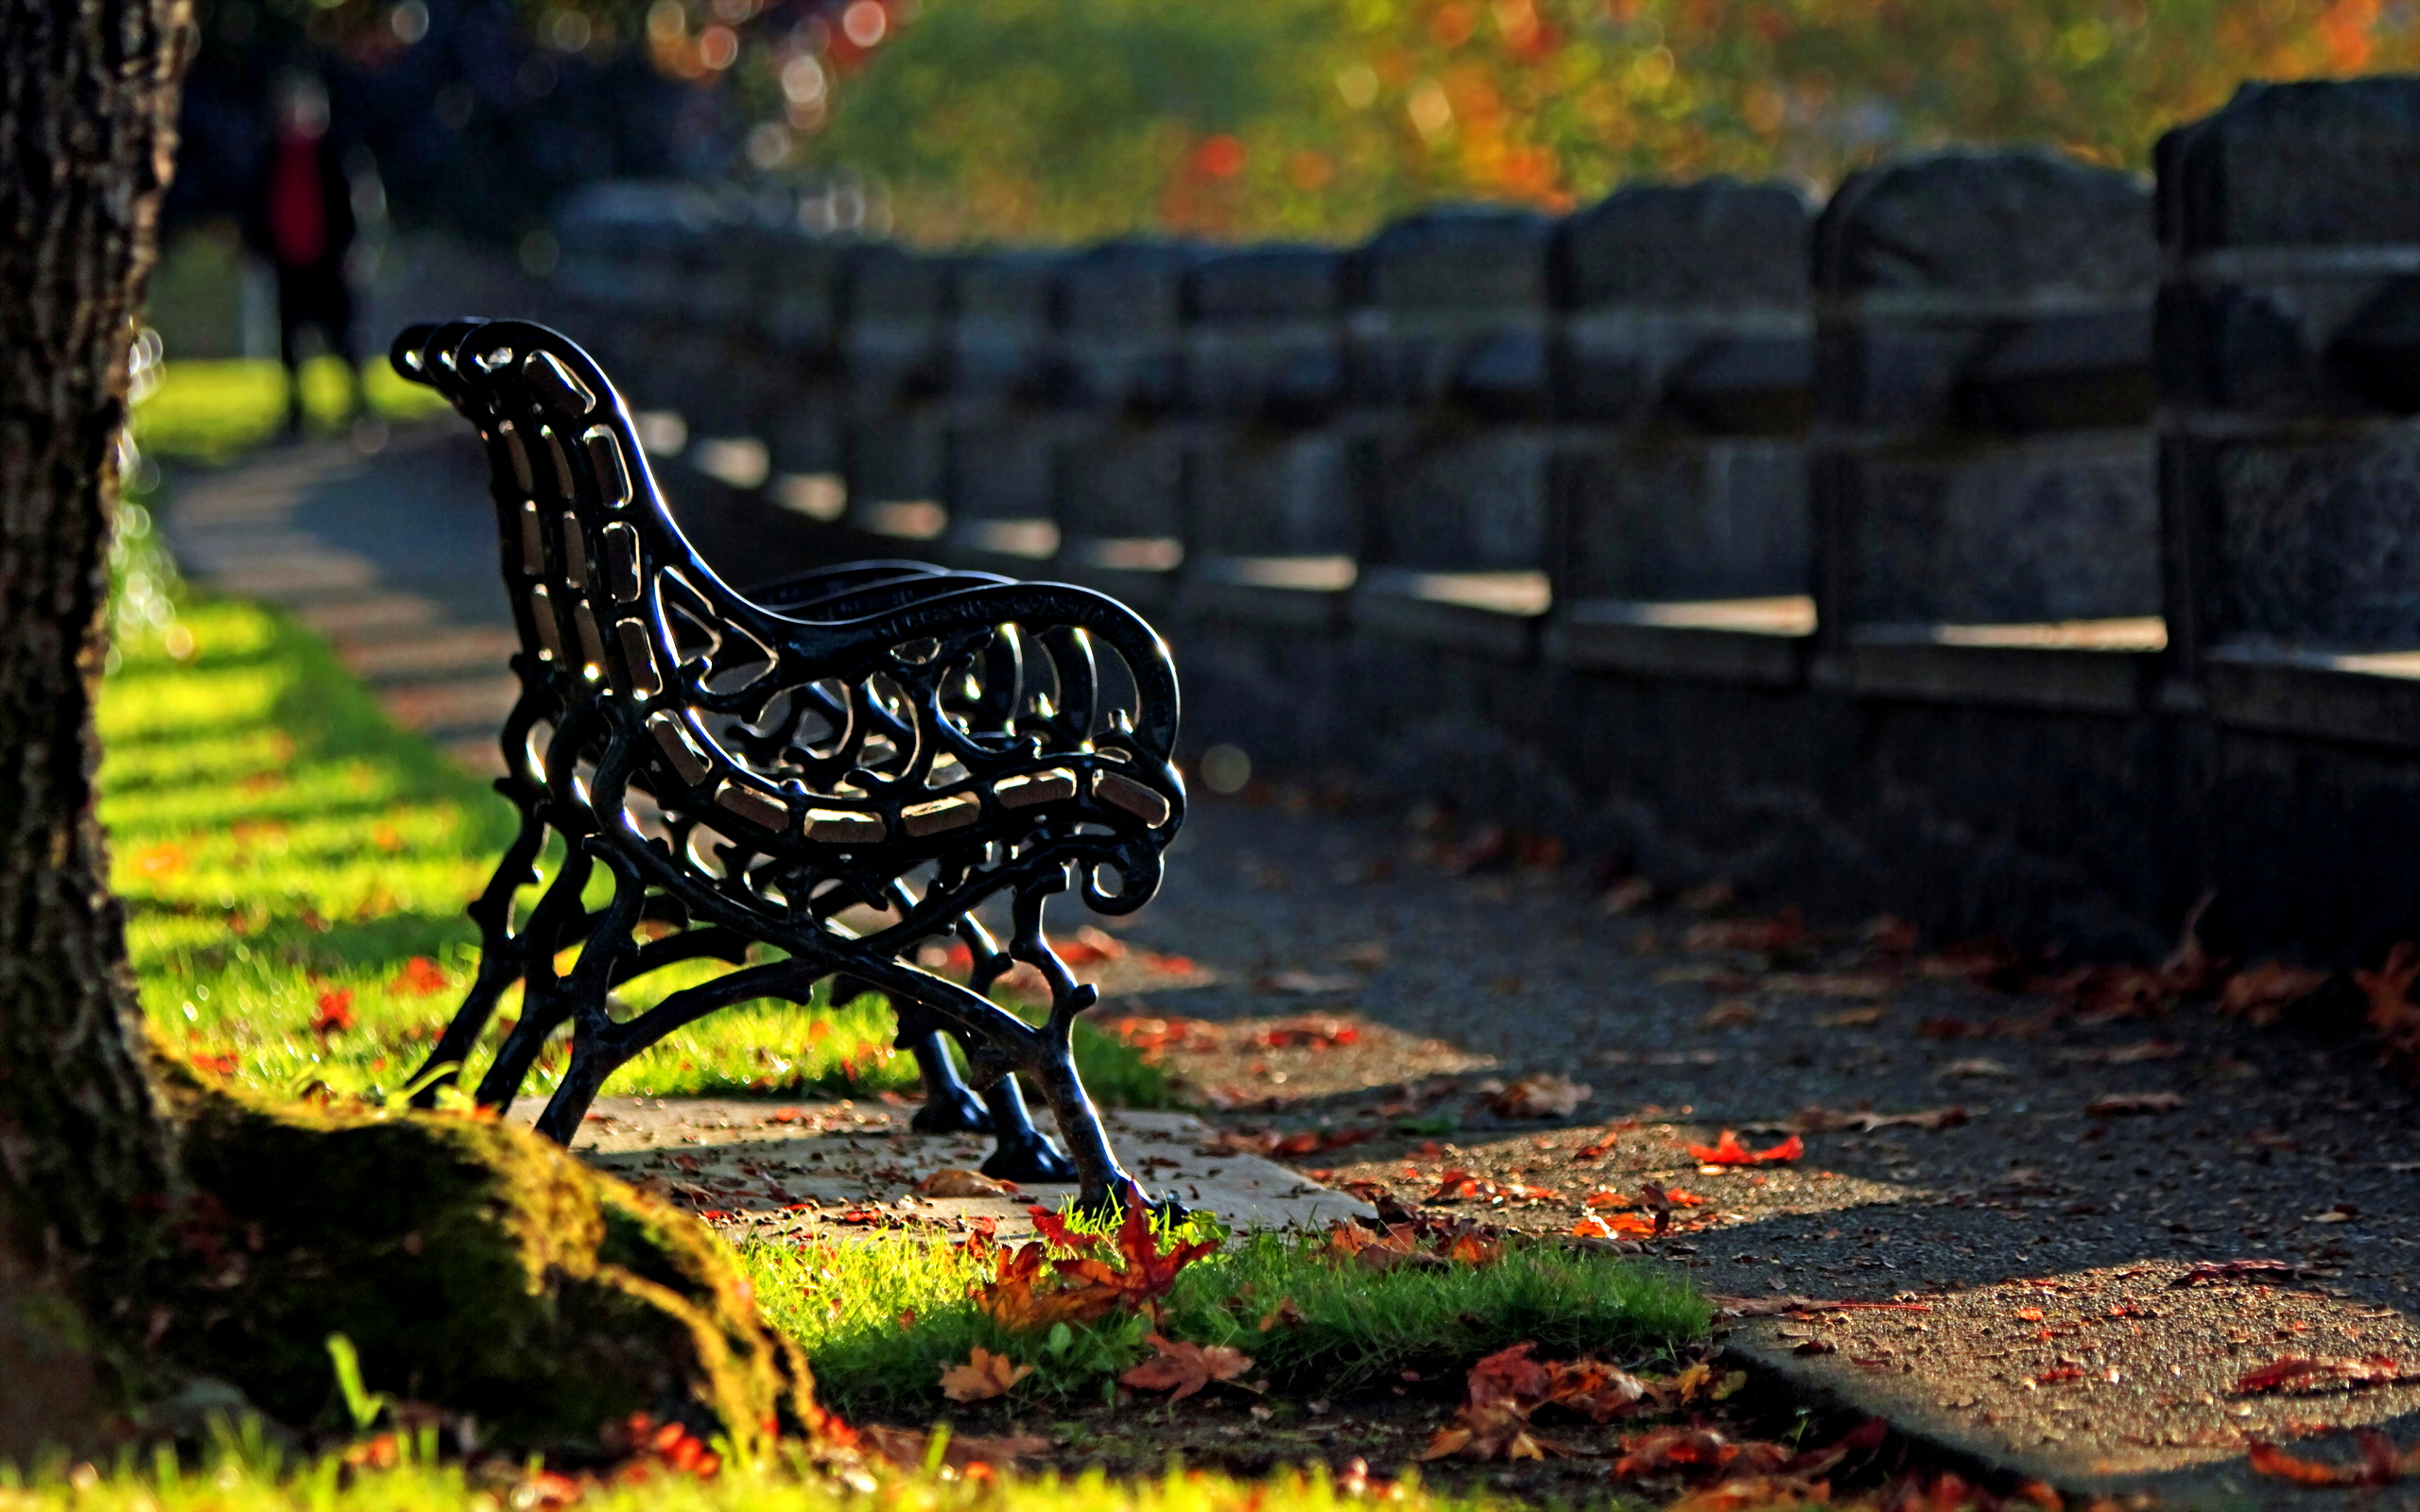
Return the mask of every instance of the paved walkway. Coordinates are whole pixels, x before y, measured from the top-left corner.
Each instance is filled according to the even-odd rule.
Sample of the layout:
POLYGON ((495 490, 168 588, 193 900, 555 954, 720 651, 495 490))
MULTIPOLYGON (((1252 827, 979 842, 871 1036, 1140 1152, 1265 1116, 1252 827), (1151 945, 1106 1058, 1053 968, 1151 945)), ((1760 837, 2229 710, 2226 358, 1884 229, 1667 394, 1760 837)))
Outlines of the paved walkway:
MULTIPOLYGON (((2420 1439, 2420 1383, 2243 1395, 2237 1380, 2287 1356, 2420 1364, 2420 1103, 2385 1074, 2360 1036, 2253 1029, 2195 1005, 2162 1014, 2095 1012, 1979 987, 1950 960, 1739 923, 1740 908, 1610 916, 1576 872, 1498 866, 1480 838, 1278 791, 1203 803, 1176 849, 1165 898, 1118 932, 1132 943, 1198 961, 1184 984, 1112 993, 1103 1013, 1196 1083, 1235 1147, 1268 1151, 1325 1180, 1544 1231, 1633 1215, 1650 1179, 1704 1197, 1644 1247, 1741 1303, 1733 1347, 1774 1370, 1990 1462, 2075 1487, 2152 1488, 2180 1501, 2288 1503, 2311 1495, 2248 1473, 2247 1444, 2369 1425, 2420 1439), (1728 1127, 1760 1149, 1798 1134, 1803 1156, 1756 1167, 1705 1165, 1688 1152, 1728 1127), (1581 1099, 1563 1116, 1519 1119, 1491 1109, 1557 1096, 1581 1099), (1895 1306, 1804 1308, 1772 1316, 1792 1297, 1895 1306)), ((380 457, 303 446, 182 484, 166 513, 171 541, 197 577, 288 605, 378 686, 398 716, 483 765, 510 692, 495 549, 476 458, 458 433, 404 435, 380 457)))
POLYGON ((495 735, 518 691, 506 663, 515 645, 499 576, 493 508, 487 496, 485 465, 473 439, 452 421, 398 428, 383 452, 366 457, 343 440, 312 441, 276 449, 230 469, 182 473, 172 481, 164 516, 168 541, 185 573, 217 590, 278 604, 328 641, 345 664, 372 687, 399 725, 423 732, 475 772, 503 771, 495 735))

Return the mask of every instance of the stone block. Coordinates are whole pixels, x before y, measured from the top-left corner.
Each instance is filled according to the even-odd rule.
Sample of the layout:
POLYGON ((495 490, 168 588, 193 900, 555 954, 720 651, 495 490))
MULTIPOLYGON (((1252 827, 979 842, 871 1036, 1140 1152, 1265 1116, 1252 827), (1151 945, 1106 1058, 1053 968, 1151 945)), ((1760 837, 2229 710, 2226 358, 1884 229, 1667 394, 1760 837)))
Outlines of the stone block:
POLYGON ((1558 597, 1565 600, 1710 601, 1806 594, 1811 588, 1810 541, 1804 446, 1794 439, 1730 437, 1683 445, 1659 435, 1616 436, 1568 450, 1558 465, 1555 487, 1567 524, 1558 576, 1558 597))
POLYGON ((2041 623, 2157 615, 2161 610, 2155 445, 2146 431, 2117 430, 2039 438, 1972 451, 1872 454, 1842 457, 1834 475, 1855 584, 1843 608, 1852 625, 2041 623))
POLYGON ((949 395, 954 407, 969 410, 1040 401, 1046 394, 1047 369, 1057 343, 1052 322, 1057 270, 1065 258, 1058 254, 1027 251, 969 254, 953 261, 951 283, 953 316, 947 332, 949 395))
POLYGON ((1448 207, 1421 213, 1388 226, 1355 254, 1349 356, 1353 401, 1362 406, 1420 412, 1448 406, 1503 419, 1544 414, 1548 395, 1549 222, 1533 213, 1497 208, 1448 207))
POLYGON ((1057 297, 1061 364, 1055 399, 1063 408, 1162 413, 1175 408, 1181 394, 1184 299, 1186 271, 1199 250, 1177 243, 1131 241, 1105 244, 1069 257, 1059 269, 1057 297))
POLYGON ((870 416, 899 404, 929 401, 939 396, 947 376, 951 265, 947 258, 921 254, 886 243, 851 249, 842 266, 841 383, 854 411, 870 416))
POLYGON ((1313 424, 1326 418, 1344 398, 1343 301, 1347 263, 1343 253, 1323 248, 1273 246, 1206 255, 1191 270, 1187 299, 1190 319, 1184 333, 1184 403, 1190 415, 1290 425, 1313 424))
POLYGON ((2359 249, 2420 243, 2420 197, 2388 187, 2411 185, 2420 174, 2420 77, 2392 77, 2342 81, 2242 85, 2226 108, 2169 132, 2157 145, 2160 237, 2175 256, 2189 257, 2220 249, 2359 249))

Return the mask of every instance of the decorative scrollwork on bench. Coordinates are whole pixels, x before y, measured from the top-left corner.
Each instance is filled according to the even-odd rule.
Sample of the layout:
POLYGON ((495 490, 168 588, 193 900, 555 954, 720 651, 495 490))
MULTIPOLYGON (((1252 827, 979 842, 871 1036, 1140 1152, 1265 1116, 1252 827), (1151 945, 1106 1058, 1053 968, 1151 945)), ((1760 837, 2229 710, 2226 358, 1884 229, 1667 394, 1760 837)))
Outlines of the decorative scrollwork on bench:
POLYGON ((1167 647, 1150 627, 1117 601, 1085 590, 899 562, 851 563, 735 592, 688 545, 660 496, 621 400, 596 364, 561 334, 529 323, 462 321, 405 331, 391 353, 398 372, 441 391, 478 431, 490 456, 505 572, 522 648, 511 662, 523 692, 502 735, 509 772, 496 785, 521 811, 520 831, 472 913, 483 935, 475 982, 424 1070, 424 1103, 468 1059, 507 986, 523 984, 523 1008, 475 1093, 483 1106, 509 1105, 550 1035, 570 1025, 570 1061, 538 1127, 566 1143, 610 1073, 674 1030, 729 1004, 765 998, 804 1001, 817 982, 844 974, 889 995, 926 1083, 919 1128, 994 1131, 999 1143, 984 1170, 1017 1180, 1079 1180, 1086 1205, 1108 1205, 1139 1189, 1118 1165, 1071 1058, 1070 1031, 1095 989, 1076 983, 1044 931, 1046 900, 1072 887, 1098 914, 1130 914, 1154 895, 1185 800, 1172 757, 1179 693, 1167 647), (664 967, 701 958, 735 969, 617 1017, 614 990, 664 967), (1051 993, 1045 1022, 1029 1025, 986 993, 1018 961, 1036 969, 1051 993), (953 935, 971 952, 975 970, 963 986, 913 964, 920 946, 953 935), (1029 1076, 1052 1108, 1066 1151, 1034 1129, 1012 1072, 1029 1076), (995 939, 975 912, 994 899, 1006 902, 1008 936, 995 939), (526 908, 550 833, 565 853, 526 908), (970 1075, 959 1077, 942 1035, 962 1041, 970 1075), (600 907, 583 901, 599 868, 612 885, 600 907))

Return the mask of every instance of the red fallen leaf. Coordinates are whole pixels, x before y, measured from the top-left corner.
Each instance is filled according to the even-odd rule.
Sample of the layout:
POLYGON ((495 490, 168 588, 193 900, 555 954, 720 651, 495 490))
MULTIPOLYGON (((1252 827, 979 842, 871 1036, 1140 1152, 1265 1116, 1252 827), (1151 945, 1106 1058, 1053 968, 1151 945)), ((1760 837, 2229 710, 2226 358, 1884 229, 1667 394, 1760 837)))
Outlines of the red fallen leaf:
POLYGON ((1079 1233, 1073 1230, 1066 1216, 1036 1205, 1030 1205, 1027 1211, 1037 1231, 1050 1246, 1080 1254, 1097 1254, 1106 1242, 1103 1236, 1079 1233))
POLYGON ((2084 1372, 2080 1366, 2058 1366, 2036 1373, 2027 1378, 2035 1384, 2049 1384, 2060 1383, 2083 1379, 2084 1372))
POLYGON ((2276 1282, 2290 1281, 2301 1277, 2301 1269, 2291 1263, 2271 1259, 2246 1259, 2227 1262, 2197 1263, 2169 1282, 2170 1288, 2185 1288, 2225 1280, 2251 1280, 2276 1282))
POLYGON ((1086 925, 1080 927, 1072 938, 1053 943, 1053 949, 1066 966, 1076 968, 1122 960, 1128 954, 1128 946, 1096 926, 1086 925))
POLYGON ((2355 971, 2354 978, 2368 999, 2367 1021, 2384 1041, 2384 1057, 2398 1066, 2407 1076, 2420 1075, 2420 1009, 2410 1001, 2413 982, 2420 979, 2420 948, 2408 941, 2397 941, 2377 971, 2355 971))
POLYGON ((2250 1395, 2339 1383, 2356 1387, 2393 1383, 2413 1378, 2413 1373, 2386 1354, 2375 1354, 2360 1358, 2287 1356, 2242 1375, 2230 1388, 2237 1395, 2250 1395))
POLYGON ((424 955, 416 955, 409 958, 402 969, 388 986, 388 992, 397 996, 429 996, 444 990, 448 985, 448 979, 442 969, 432 959, 424 955))
POLYGON ((1616 1212, 1609 1215, 1590 1215, 1578 1220, 1568 1231, 1573 1237, 1593 1238, 1647 1238, 1655 1236, 1662 1230, 1655 1220, 1634 1213, 1616 1212))
POLYGON ((1735 1131, 1724 1129, 1720 1134, 1716 1144, 1710 1147, 1693 1144, 1684 1145, 1688 1154, 1702 1163, 1719 1165, 1750 1165, 1796 1161, 1804 1153, 1804 1139, 1794 1134, 1780 1143, 1760 1151, 1750 1151, 1740 1143, 1735 1131))
POLYGON ((1149 970, 1158 974, 1190 976, 1200 970, 1191 958, 1178 954, 1165 954, 1147 951, 1141 954, 1142 964, 1149 970))
POLYGON ((1375 1137, 1378 1130, 1371 1128, 1347 1128, 1333 1130, 1306 1130, 1278 1140, 1272 1153, 1282 1156, 1298 1157, 1321 1153, 1365 1142, 1375 1137))
POLYGON ((2257 1028, 2276 1024, 2287 1010, 2318 991, 2330 981, 2331 972, 2272 962, 2255 964, 2228 978, 2219 993, 2218 1007, 2221 1013, 2239 1018, 2257 1028))
POLYGON ((1797 908, 1789 906, 1773 918, 1703 921, 1691 926, 1683 934, 1682 950, 1695 954, 1731 950, 1771 953, 1789 949, 1811 937, 1797 908))
POLYGON ((2375 1430, 2364 1431, 2356 1436, 2361 1457, 2360 1463, 2350 1466, 2328 1465, 2295 1456, 2273 1442, 2256 1440, 2249 1446, 2248 1460, 2255 1472, 2305 1486, 2325 1487, 2382 1486, 2420 1468, 2420 1450, 2408 1455, 2398 1454, 2391 1437, 2375 1430))
POLYGON ((1738 1441, 1708 1429, 1671 1426, 1624 1439, 1622 1456, 1612 1466, 1615 1477, 1624 1479, 1676 1472, 1692 1479, 1708 1480, 1727 1476, 1770 1474, 1781 1469, 1791 1457, 1781 1445, 1761 1441, 1738 1441))
POLYGON ((1359 1040, 1358 1027, 1342 1020, 1328 1016, 1308 1016, 1267 1026, 1253 1038, 1253 1042, 1267 1048, 1286 1048, 1305 1047, 1316 1051, 1355 1044, 1359 1040))
POLYGON ((1253 1366, 1252 1358, 1231 1346, 1208 1346, 1168 1340, 1154 1331, 1145 1335, 1158 1357, 1130 1368, 1117 1378, 1121 1383, 1143 1390, 1168 1391, 1171 1403, 1195 1394, 1213 1382, 1230 1382, 1239 1380, 1253 1366))
POLYGON ((320 994, 317 1003, 317 1011, 310 1024, 312 1032, 323 1039, 331 1034, 354 1029, 355 1022, 351 1005, 353 995, 350 989, 330 989, 320 994))

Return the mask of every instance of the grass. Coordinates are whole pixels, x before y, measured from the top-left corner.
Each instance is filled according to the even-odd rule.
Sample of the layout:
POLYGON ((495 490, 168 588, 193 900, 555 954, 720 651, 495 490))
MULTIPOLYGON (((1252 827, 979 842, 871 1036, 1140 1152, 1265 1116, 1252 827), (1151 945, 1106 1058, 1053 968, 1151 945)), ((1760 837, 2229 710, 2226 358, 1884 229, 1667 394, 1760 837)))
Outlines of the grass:
MULTIPOLYGON (((100 800, 146 1014, 175 1048, 206 1071, 268 1091, 383 1098, 401 1091, 458 999, 476 961, 476 933, 463 914, 513 830, 510 806, 421 739, 397 728, 318 640, 270 610, 181 591, 140 509, 130 511, 118 559, 117 640, 97 716, 104 746, 100 800)), ((864 1095, 914 1088, 913 1059, 890 1050, 888 1005, 873 996, 835 1007, 819 991, 808 1006, 761 1001, 729 1008, 674 1035, 614 1074, 608 1092, 662 1095, 734 1093, 864 1095)), ((1171 1099, 1166 1076, 1129 1047, 1086 1026, 1079 1033, 1079 1065, 1103 1101, 1164 1105, 1171 1099)), ((622 993, 634 1010, 728 967, 708 961, 659 973, 622 993)), ((543 1097, 560 1077, 561 1042, 543 1058, 524 1091, 543 1097)))
MULTIPOLYGON (((1511 1238, 1495 1263, 1374 1270, 1330 1258, 1321 1237, 1265 1232, 1245 1235, 1184 1270, 1165 1304, 1160 1331, 1172 1339, 1241 1348, 1276 1386, 1318 1395, 1349 1394, 1393 1382, 1403 1370, 1457 1371, 1489 1351, 1534 1339, 1548 1356, 1657 1354, 1702 1336, 1711 1317, 1704 1302, 1684 1283, 1646 1267, 1539 1241, 1511 1238), (1295 1320, 1262 1330, 1259 1323, 1289 1300, 1295 1320)), ((964 1362, 976 1345, 1036 1368, 1016 1389, 1016 1398, 1036 1404, 1106 1396, 1116 1373, 1150 1355, 1139 1314, 1041 1332, 1011 1332, 977 1309, 967 1296, 991 1271, 962 1247, 932 1243, 786 1245, 759 1241, 740 1247, 764 1314, 807 1349, 821 1398, 845 1412, 918 1418, 944 1405, 937 1384, 943 1366, 964 1362)))
MULTIPOLYGON (((285 421, 286 378, 282 364, 257 359, 171 361, 163 366, 159 386, 135 410, 134 434, 143 450, 155 455, 220 463, 275 436, 285 421)), ((361 369, 366 402, 372 413, 391 421, 416 418, 445 408, 444 401, 429 389, 407 383, 392 372, 382 354, 371 354, 361 369)), ((340 359, 326 355, 306 361, 302 373, 307 427, 323 434, 340 429, 345 421, 349 384, 340 359)))
MULTIPOLYGON (((1060 1512, 1336 1512, 1371 1503, 1372 1495, 1335 1486, 1321 1469, 1251 1481, 1177 1469, 1157 1479, 1114 1482, 1096 1471, 1078 1477, 1003 1478, 894 1471, 880 1477, 829 1474, 804 1463, 782 1463, 752 1469, 726 1469, 709 1481, 669 1472, 586 1484, 576 1503, 586 1512, 730 1512, 777 1505, 788 1512, 1016 1512, 1023 1507, 1060 1512)), ((55 1463, 24 1480, 0 1464, 0 1512, 389 1512, 556 1507, 565 1482, 519 1468, 418 1462, 372 1471, 346 1465, 338 1456, 288 1457, 253 1435, 248 1444, 230 1432, 207 1461, 180 1469, 173 1457, 139 1469, 130 1455, 109 1469, 55 1463)), ((1413 1512, 1510 1505, 1466 1496, 1436 1494, 1407 1477, 1386 1499, 1413 1512)))

